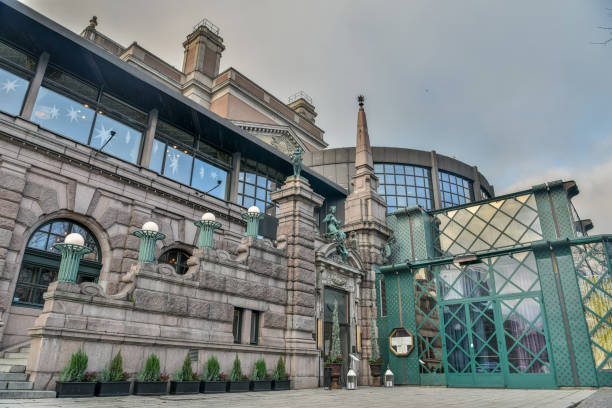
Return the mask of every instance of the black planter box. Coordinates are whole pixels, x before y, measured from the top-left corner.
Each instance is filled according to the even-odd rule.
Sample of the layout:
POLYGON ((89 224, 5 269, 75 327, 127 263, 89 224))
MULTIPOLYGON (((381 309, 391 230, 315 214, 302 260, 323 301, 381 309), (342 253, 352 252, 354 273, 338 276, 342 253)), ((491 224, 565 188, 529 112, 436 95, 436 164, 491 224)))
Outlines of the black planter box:
POLYGON ((197 381, 170 381, 170 394, 195 394, 199 393, 200 381, 196 380, 197 381))
POLYGON ((58 381, 56 384, 56 396, 59 398, 72 398, 89 397, 93 397, 95 392, 96 386, 96 382, 62 382, 58 381))
POLYGON ((199 393, 223 393, 227 392, 227 381, 200 381, 199 393))
POLYGON ((125 396, 130 395, 130 391, 131 381, 119 381, 117 382, 98 382, 96 387, 96 391, 95 395, 100 397, 115 396, 125 396))
POLYGON ((141 395, 145 396, 150 395, 163 395, 167 394, 167 381, 149 382, 144 382, 134 381, 134 395, 141 395))
POLYGON ((248 380, 244 380, 240 381, 231 381, 227 382, 227 391, 231 393, 238 392, 248 392, 250 387, 250 381, 248 380))
POLYGON ((290 380, 274 380, 272 386, 274 391, 290 390, 290 380))
POLYGON ((272 387, 272 380, 255 380, 251 381, 251 390, 256 392, 261 391, 271 391, 272 387))

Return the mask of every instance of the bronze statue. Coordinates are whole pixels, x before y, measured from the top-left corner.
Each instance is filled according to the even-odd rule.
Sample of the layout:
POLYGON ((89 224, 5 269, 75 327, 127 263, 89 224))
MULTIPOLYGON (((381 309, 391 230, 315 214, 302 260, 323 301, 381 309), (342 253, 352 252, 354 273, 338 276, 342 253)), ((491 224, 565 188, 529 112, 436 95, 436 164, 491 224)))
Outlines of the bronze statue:
POLYGON ((348 252, 345 241, 346 239, 346 234, 340 229, 342 222, 335 217, 336 210, 336 206, 330 206, 329 212, 326 216, 323 221, 327 226, 326 237, 334 239, 336 243, 336 251, 341 257, 343 261, 346 261, 348 257, 348 252))
POLYGON ((290 157, 293 165, 293 176, 296 177, 300 177, 300 175, 302 167, 302 159, 303 161, 302 155, 303 151, 301 147, 298 146, 294 152, 293 151, 290 157))

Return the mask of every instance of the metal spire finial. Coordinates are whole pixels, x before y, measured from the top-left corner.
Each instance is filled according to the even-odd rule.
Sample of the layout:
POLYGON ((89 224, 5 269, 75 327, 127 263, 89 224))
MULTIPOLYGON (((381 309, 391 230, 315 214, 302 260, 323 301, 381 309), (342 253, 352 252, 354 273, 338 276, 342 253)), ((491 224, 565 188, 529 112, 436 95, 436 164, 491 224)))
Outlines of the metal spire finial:
POLYGON ((357 98, 359 106, 362 107, 363 107, 365 98, 363 95, 359 95, 357 98))

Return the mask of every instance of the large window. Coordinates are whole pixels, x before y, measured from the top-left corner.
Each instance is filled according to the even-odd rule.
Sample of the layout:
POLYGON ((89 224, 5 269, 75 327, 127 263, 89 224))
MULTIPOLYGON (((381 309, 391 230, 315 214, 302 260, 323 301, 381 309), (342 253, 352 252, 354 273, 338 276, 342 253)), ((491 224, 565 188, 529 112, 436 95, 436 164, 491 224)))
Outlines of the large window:
POLYGON ((242 328, 243 314, 244 310, 241 308, 234 308, 233 321, 233 328, 232 326, 233 333, 234 343, 239 344, 241 343, 241 336, 242 328))
POLYGON ((225 199, 227 192, 227 180, 231 162, 231 157, 200 140, 196 140, 192 135, 162 121, 159 121, 156 136, 153 145, 149 168, 167 177, 202 191, 219 198, 225 199))
POLYGON ((36 61, 29 56, 1 42, 0 43, 0 110, 13 115, 19 115, 25 98, 31 77, 36 65, 36 61))
POLYGON ((46 70, 44 82, 39 91, 31 120, 43 127, 81 143, 85 144, 126 161, 133 163, 137 163, 139 157, 142 135, 147 123, 147 115, 132 107, 105 93, 101 93, 98 88, 58 69, 51 66, 46 70))
POLYGON ((259 341, 259 330, 260 312, 258 311, 251 311, 250 342, 250 344, 255 345, 257 345, 259 341))
POLYGON ((442 208, 450 207, 470 203, 472 200, 472 181, 462 177, 447 172, 439 171, 440 194, 441 198, 441 204, 442 208))
POLYGON ((180 275, 184 275, 188 269, 187 261, 190 255, 184 251, 179 249, 170 249, 162 254, 158 259, 158 263, 165 263, 174 266, 176 273, 180 275))
POLYGON ((276 206, 270 197, 271 193, 279 189, 280 181, 284 179, 283 175, 267 166, 250 160, 243 160, 241 164, 241 171, 239 176, 238 191, 238 204, 248 208, 254 205, 258 207, 262 212, 273 216, 276 212, 276 206))
POLYGON ((41 226, 29 239, 25 252, 13 299, 13 304, 37 307, 42 307, 44 302, 42 296, 49 284, 56 279, 61 259, 60 252, 53 248, 53 244, 63 242, 65 237, 71 233, 80 233, 85 239, 85 245, 93 251, 84 256, 80 264, 77 279, 77 283, 89 281, 93 282, 97 281, 101 265, 101 261, 99 245, 92 233, 84 227, 70 220, 60 219, 51 221, 41 226))
POLYGON ((430 171, 428 168, 401 164, 379 163, 375 163, 375 174, 379 179, 378 193, 384 198, 387 204, 387 211, 391 212, 408 206, 419 205, 426 209, 432 209, 432 198, 430 171))

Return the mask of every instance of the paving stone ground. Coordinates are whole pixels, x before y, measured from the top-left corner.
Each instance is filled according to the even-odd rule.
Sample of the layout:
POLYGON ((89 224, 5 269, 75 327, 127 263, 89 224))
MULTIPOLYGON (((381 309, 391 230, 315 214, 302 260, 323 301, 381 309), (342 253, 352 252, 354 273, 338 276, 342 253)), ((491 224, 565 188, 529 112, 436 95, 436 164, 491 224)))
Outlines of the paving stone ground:
POLYGON ((595 390, 585 389, 536 390, 476 389, 458 389, 434 387, 412 387, 405 386, 392 389, 364 387, 354 391, 341 390, 333 391, 316 389, 276 392, 269 392, 230 394, 148 397, 131 396, 127 397, 75 399, 11 400, 0 400, 0 408, 17 407, 48 408, 171 408, 211 407, 228 408, 298 408, 331 407, 369 408, 400 407, 404 408, 421 407, 517 408, 533 407, 538 408, 564 408, 573 407, 593 394, 595 390))
POLYGON ((612 388, 601 388, 590 396, 580 404, 578 408, 612 408, 612 388))

